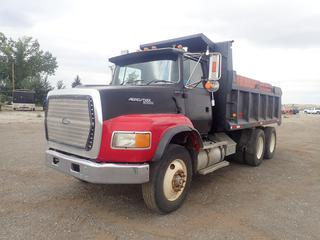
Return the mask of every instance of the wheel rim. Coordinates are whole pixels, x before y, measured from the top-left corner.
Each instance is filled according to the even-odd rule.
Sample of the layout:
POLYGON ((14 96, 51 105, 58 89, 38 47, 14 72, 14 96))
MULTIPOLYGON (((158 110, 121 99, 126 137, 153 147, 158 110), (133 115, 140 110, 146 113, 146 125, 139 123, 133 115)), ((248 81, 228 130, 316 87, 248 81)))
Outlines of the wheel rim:
POLYGON ((262 137, 261 135, 258 139, 257 148, 257 152, 256 154, 258 159, 260 159, 262 156, 263 152, 264 142, 262 137))
POLYGON ((163 188, 165 197, 170 201, 174 201, 180 197, 180 196, 183 192, 184 191, 187 178, 187 169, 186 165, 183 160, 179 159, 176 159, 170 163, 167 169, 164 177, 163 188))
POLYGON ((276 142, 276 137, 274 133, 272 133, 270 137, 270 141, 269 150, 271 154, 273 151, 274 151, 276 142))

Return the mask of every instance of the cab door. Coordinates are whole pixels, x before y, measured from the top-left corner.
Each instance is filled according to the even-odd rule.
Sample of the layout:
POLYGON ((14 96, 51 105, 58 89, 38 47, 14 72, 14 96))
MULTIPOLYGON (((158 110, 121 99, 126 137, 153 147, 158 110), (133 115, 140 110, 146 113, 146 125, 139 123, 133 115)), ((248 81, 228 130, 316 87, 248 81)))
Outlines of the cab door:
POLYGON ((197 61, 188 58, 184 58, 183 63, 183 78, 184 84, 185 86, 190 76, 189 84, 200 82, 197 86, 190 89, 185 87, 185 103, 186 115, 192 122, 195 128, 202 134, 206 134, 210 131, 212 122, 212 117, 211 94, 204 88, 201 80, 204 75, 203 72, 203 68, 201 63, 197 64, 197 61), (194 67, 196 69, 193 71, 194 67), (192 76, 190 77, 191 72, 192 76))

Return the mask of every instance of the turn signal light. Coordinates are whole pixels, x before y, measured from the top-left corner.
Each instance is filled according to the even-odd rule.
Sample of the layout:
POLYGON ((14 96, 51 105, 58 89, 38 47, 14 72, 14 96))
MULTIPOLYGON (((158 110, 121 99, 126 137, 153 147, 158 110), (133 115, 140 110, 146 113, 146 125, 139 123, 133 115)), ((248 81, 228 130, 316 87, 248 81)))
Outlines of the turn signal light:
POLYGON ((146 148, 150 147, 150 134, 148 133, 137 133, 135 136, 135 144, 137 148, 146 148))

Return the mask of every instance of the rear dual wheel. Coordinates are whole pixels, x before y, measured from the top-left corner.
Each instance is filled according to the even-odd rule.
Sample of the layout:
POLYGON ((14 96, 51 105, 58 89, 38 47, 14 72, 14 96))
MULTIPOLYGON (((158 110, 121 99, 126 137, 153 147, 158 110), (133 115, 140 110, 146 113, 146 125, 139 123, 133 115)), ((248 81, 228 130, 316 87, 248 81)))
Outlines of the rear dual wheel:
POLYGON ((254 129, 254 130, 250 139, 248 143, 247 148, 245 152, 245 162, 249 165, 253 166, 257 166, 261 164, 263 160, 265 148, 265 135, 263 130, 259 129, 254 129))
POLYGON ((277 141, 276 131, 274 127, 267 127, 264 129, 265 137, 265 142, 266 140, 265 147, 264 158, 267 159, 272 159, 274 155, 276 149, 276 145, 277 141))
POLYGON ((190 153, 182 146, 174 144, 170 144, 168 147, 161 160, 152 164, 150 171, 150 181, 142 185, 142 192, 144 200, 148 208, 163 214, 164 213, 168 213, 176 210, 183 204, 190 186, 192 174, 192 167, 190 153))
POLYGON ((276 131, 274 127, 265 127, 264 130, 260 129, 254 129, 250 139, 247 144, 247 148, 244 155, 244 161, 249 165, 253 166, 257 166, 261 164, 263 160, 263 158, 268 159, 272 159, 274 155, 276 148, 277 137, 276 136, 276 131))

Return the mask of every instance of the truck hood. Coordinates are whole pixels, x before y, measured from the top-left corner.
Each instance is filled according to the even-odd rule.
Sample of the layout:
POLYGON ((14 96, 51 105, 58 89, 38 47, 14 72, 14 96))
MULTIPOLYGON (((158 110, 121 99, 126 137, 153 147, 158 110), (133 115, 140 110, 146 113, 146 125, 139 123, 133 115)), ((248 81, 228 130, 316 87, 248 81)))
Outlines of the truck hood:
POLYGON ((167 86, 114 86, 96 87, 100 94, 101 100, 102 110, 103 116, 103 120, 107 120, 113 118, 123 115, 132 114, 141 114, 164 113, 178 113, 178 108, 174 95, 175 88, 172 84, 167 86))

